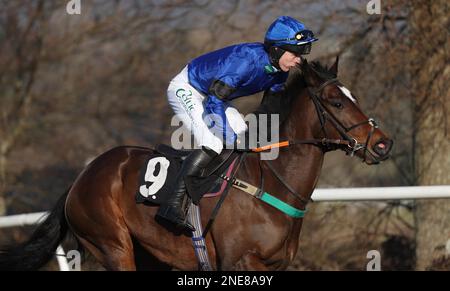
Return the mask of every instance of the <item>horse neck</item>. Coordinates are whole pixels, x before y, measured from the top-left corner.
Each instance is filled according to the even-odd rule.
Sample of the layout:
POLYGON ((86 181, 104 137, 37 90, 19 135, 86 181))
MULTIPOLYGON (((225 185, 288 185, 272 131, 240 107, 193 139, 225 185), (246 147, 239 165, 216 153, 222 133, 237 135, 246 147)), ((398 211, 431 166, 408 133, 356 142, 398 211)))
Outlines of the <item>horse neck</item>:
MULTIPOLYGON (((312 145, 295 145, 281 149, 277 159, 270 162, 276 169, 286 182, 304 198, 309 199, 317 183, 323 163, 324 153, 319 147, 312 145)), ((307 90, 303 90, 299 96, 292 101, 292 108, 291 112, 280 128, 280 140, 301 140, 317 138, 322 134, 318 118, 315 107, 308 94, 307 90)), ((289 194, 287 189, 283 188, 279 196, 288 203, 298 208, 303 207, 302 203, 289 194)))

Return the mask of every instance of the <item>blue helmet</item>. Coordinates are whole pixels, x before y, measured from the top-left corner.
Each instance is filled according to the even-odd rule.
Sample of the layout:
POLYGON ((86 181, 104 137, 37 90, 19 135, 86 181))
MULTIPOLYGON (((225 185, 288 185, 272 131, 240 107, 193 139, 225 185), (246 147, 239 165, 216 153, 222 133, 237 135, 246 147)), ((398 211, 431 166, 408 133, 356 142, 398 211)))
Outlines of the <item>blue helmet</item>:
POLYGON ((271 24, 266 33, 264 42, 267 47, 279 47, 297 54, 301 55, 310 53, 311 48, 311 43, 317 41, 318 39, 314 37, 313 32, 307 29, 304 24, 289 16, 280 16, 271 24))

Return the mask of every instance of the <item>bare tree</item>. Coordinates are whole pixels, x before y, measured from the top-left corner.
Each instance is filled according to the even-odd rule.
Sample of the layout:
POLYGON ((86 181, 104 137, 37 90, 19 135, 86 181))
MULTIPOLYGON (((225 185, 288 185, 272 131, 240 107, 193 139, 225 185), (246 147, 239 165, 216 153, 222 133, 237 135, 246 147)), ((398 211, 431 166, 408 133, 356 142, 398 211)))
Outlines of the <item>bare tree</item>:
MULTIPOLYGON (((5 189, 7 178, 8 156, 13 148, 17 146, 17 142, 24 134, 29 123, 29 113, 35 96, 31 92, 41 60, 41 53, 43 38, 46 30, 45 1, 17 1, 13 2, 1 1, 0 25, 0 49, 1 53, 0 62, 0 106, 1 110, 0 133, 0 200, 5 189)), ((4 212, 4 202, 0 201, 0 215, 4 212)))
MULTIPOLYGON (((417 133, 414 142, 415 173, 419 185, 433 185, 450 184, 450 140, 449 136, 450 120, 448 116, 450 109, 450 38, 449 30, 450 24, 450 13, 448 1, 427 1, 420 0, 412 2, 412 13, 410 17, 412 49, 410 58, 413 78, 414 100, 415 101, 413 130, 417 133)), ((447 256, 447 260, 450 259, 445 246, 450 242, 450 202, 445 200, 418 202, 416 213, 417 235, 417 269, 422 270, 429 268, 434 269, 433 263, 447 256)))

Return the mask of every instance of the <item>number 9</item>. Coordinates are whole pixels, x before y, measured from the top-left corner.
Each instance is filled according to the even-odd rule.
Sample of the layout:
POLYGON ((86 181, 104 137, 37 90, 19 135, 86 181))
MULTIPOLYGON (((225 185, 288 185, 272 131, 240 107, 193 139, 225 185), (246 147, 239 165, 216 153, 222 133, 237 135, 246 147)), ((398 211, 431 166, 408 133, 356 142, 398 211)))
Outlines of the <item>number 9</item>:
POLYGON ((163 157, 157 157, 152 159, 148 162, 147 169, 145 174, 145 178, 144 178, 146 182, 153 182, 148 188, 146 185, 141 185, 139 189, 140 194, 145 197, 148 197, 149 195, 153 195, 151 198, 156 199, 155 193, 156 193, 162 188, 165 183, 167 177, 168 169, 170 162, 167 158, 163 157), (157 176, 154 175, 155 170, 158 163, 160 164, 160 170, 157 176))

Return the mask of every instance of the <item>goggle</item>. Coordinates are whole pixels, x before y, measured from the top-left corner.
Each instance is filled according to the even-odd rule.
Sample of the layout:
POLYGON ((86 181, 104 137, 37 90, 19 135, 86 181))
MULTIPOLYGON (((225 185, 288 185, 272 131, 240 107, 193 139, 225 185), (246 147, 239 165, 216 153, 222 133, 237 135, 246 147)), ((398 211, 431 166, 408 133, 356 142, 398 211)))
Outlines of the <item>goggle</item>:
POLYGON ((279 47, 290 52, 298 56, 309 54, 311 52, 312 44, 310 43, 306 43, 308 44, 298 45, 283 45, 279 47))
POLYGON ((314 38, 314 34, 312 31, 308 30, 305 30, 297 32, 293 38, 280 39, 276 40, 268 40, 268 42, 272 43, 284 41, 292 41, 292 40, 300 42, 308 39, 312 39, 314 38))

